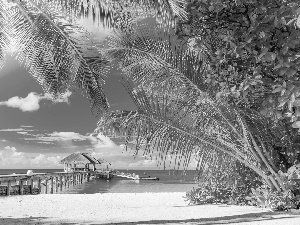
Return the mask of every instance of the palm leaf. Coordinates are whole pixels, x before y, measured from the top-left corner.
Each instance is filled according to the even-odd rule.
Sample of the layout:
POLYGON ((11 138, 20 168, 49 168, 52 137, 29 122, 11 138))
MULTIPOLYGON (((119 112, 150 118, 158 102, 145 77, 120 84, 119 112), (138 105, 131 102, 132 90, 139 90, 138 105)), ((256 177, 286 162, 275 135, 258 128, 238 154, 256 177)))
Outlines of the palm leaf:
POLYGON ((222 166, 222 160, 225 162, 235 159, 243 162, 252 168, 260 167, 259 163, 244 145, 237 135, 233 135, 224 128, 224 121, 217 113, 213 112, 203 111, 205 107, 186 112, 187 107, 182 109, 178 108, 177 99, 169 95, 149 94, 142 89, 133 89, 131 95, 139 111, 125 112, 115 112, 98 122, 98 127, 107 131, 112 128, 120 135, 126 136, 127 144, 131 137, 135 139, 136 148, 137 152, 142 150, 144 155, 151 157, 158 155, 158 159, 163 161, 173 155, 178 167, 181 166, 186 169, 191 159, 196 156, 199 160, 198 169, 203 169, 209 166, 222 166))
POLYGON ((5 62, 5 54, 7 50, 11 47, 11 42, 9 36, 8 21, 10 17, 10 13, 11 11, 3 1, 0 1, 0 69, 4 66, 5 62))
MULTIPOLYGON (((110 38, 107 49, 102 50, 105 55, 113 61, 119 62, 120 67, 127 78, 133 80, 137 86, 141 87, 142 92, 138 90, 129 91, 138 109, 138 114, 129 114, 128 118, 122 118, 127 122, 133 120, 136 128, 130 126, 129 129, 139 133, 138 137, 145 137, 147 130, 141 128, 149 123, 155 124, 154 135, 151 139, 165 147, 163 140, 169 140, 168 134, 172 134, 177 137, 176 140, 188 140, 189 135, 191 140, 196 135, 201 141, 198 140, 190 146, 201 146, 202 150, 204 145, 211 150, 222 149, 232 156, 234 155, 241 160, 258 167, 260 162, 256 160, 249 148, 251 148, 250 141, 246 141, 247 137, 244 137, 248 131, 239 127, 236 121, 239 115, 238 111, 226 104, 218 102, 201 90, 202 85, 201 78, 192 75, 194 71, 187 68, 190 62, 186 63, 185 58, 188 55, 179 56, 180 48, 174 48, 171 43, 163 40, 159 30, 138 26, 134 32, 124 32, 110 38), (160 116, 159 120, 153 115, 160 116)), ((136 143, 145 143, 141 140, 136 143)))
POLYGON ((138 19, 139 18, 143 18, 155 16, 158 20, 162 26, 166 27, 166 25, 175 24, 175 17, 176 17, 182 20, 187 20, 187 14, 184 8, 185 1, 181 0, 127 0, 123 1, 117 0, 93 0, 89 1, 79 0, 49 0, 53 5, 60 6, 60 9, 69 15, 74 18, 79 17, 92 17, 94 21, 100 23, 105 26, 109 28, 115 28, 120 29, 124 28, 124 23, 127 24, 138 19))
MULTIPOLYGON (((102 50, 104 54, 113 61, 117 61, 125 75, 134 81, 136 85, 140 85, 145 89, 149 91, 158 91, 161 93, 168 93, 173 96, 176 96, 176 110, 183 113, 192 112, 196 109, 197 113, 199 107, 205 108, 207 105, 209 109, 213 108, 233 130, 236 133, 238 133, 232 124, 235 118, 231 117, 232 112, 227 112, 228 120, 223 114, 222 109, 218 109, 218 104, 214 104, 214 99, 210 100, 205 92, 201 90, 203 83, 198 77, 192 77, 193 70, 188 70, 188 66, 190 62, 184 64, 186 55, 180 56, 180 51, 176 51, 168 41, 162 41, 159 30, 151 29, 156 32, 151 32, 150 28, 138 27, 135 33, 120 33, 119 36, 110 38, 107 49, 102 50)), ((222 108, 226 109, 227 105, 222 108)), ((208 111, 204 109, 203 112, 208 111)))
POLYGON ((164 37, 164 33, 160 30, 149 26, 149 24, 142 24, 135 27, 134 31, 120 32, 108 39, 107 44, 102 51, 104 55, 105 55, 113 61, 118 62, 122 70, 128 78, 133 80, 137 84, 153 90, 161 88, 164 86, 169 90, 173 90, 174 92, 178 92, 188 88, 195 89, 195 85, 189 81, 185 75, 180 72, 180 70, 173 65, 183 60, 179 58, 179 51, 174 50, 176 44, 172 44, 164 37))
POLYGON ((108 62, 103 58, 91 57, 84 52, 83 46, 79 45, 76 39, 72 38, 69 34, 79 30, 78 28, 61 19, 61 15, 51 8, 44 4, 39 6, 34 2, 30 0, 27 2, 20 2, 12 19, 12 25, 15 33, 14 40, 20 51, 16 57, 22 62, 24 61, 26 66, 31 74, 43 87, 45 92, 52 94, 54 96, 64 92, 76 84, 77 88, 84 90, 91 102, 92 109, 98 114, 108 109, 108 103, 102 88, 103 80, 99 79, 101 74, 101 66, 104 72, 108 62))

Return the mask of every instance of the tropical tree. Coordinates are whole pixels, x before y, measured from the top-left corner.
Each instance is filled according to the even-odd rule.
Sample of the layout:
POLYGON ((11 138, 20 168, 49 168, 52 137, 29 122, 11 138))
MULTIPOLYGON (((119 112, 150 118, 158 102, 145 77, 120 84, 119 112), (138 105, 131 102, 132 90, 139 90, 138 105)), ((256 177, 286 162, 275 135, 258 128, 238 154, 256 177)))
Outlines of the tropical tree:
POLYGON ((160 28, 149 28, 149 26, 138 25, 132 30, 124 31, 113 36, 101 52, 111 60, 118 62, 126 77, 134 82, 135 88, 128 89, 139 110, 132 112, 113 112, 105 119, 99 121, 99 128, 112 127, 120 134, 136 138, 136 151, 143 150, 145 155, 155 155, 156 150, 159 154, 158 157, 163 161, 174 155, 178 163, 186 166, 192 157, 199 157, 199 167, 204 168, 222 163, 226 165, 226 160, 237 160, 251 168, 275 191, 287 190, 287 184, 281 176, 299 159, 299 148, 296 144, 298 123, 299 79, 298 67, 299 31, 299 3, 295 1, 212 1, 205 0, 201 1, 187 1, 186 9, 189 13, 189 20, 179 20, 176 25, 172 41, 161 39, 160 28), (290 117, 290 121, 285 118, 290 117))
POLYGON ((196 1, 174 0, 139 0, 115 1, 108 0, 82 1, 55 0, 43 1, 34 0, 12 1, 0 0, 1 19, 0 24, 0 50, 14 46, 19 49, 16 56, 27 67, 34 78, 38 80, 46 92, 56 96, 75 86, 86 93, 94 110, 103 117, 99 120, 97 131, 112 131, 126 138, 127 143, 134 137, 136 154, 141 150, 146 157, 155 157, 163 163, 171 159, 179 166, 186 168, 193 157, 198 160, 198 168, 217 167, 221 169, 229 162, 236 160, 250 168, 274 190, 285 192, 288 188, 279 171, 285 172, 300 155, 294 145, 297 130, 291 128, 283 116, 278 117, 280 111, 282 116, 287 108, 292 118, 292 126, 297 128, 299 86, 298 81, 299 13, 299 2, 290 0, 240 1, 200 0, 196 1), (117 62, 124 74, 124 86, 130 94, 137 107, 136 111, 124 111, 110 112, 102 87, 107 66, 117 62), (76 25, 76 20, 79 15, 89 15, 115 29, 115 33, 101 46, 88 40, 82 43, 71 35, 76 31, 88 35, 85 30, 76 25), (149 15, 155 16, 158 25, 145 24, 141 19, 149 15), (282 160, 287 153, 293 153, 286 166, 282 160), (271 108, 275 112, 271 115, 265 111, 271 108), (288 42, 282 38, 282 34, 288 37, 288 42), (91 46, 99 52, 91 51, 91 46))

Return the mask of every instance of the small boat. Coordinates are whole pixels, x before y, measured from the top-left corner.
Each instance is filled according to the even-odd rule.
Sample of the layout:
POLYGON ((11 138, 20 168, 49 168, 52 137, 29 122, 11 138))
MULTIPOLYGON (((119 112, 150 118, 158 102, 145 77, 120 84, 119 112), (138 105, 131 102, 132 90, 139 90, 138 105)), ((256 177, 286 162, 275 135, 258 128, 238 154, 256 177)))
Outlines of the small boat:
POLYGON ((138 179, 143 180, 159 180, 159 178, 155 177, 141 177, 138 179))

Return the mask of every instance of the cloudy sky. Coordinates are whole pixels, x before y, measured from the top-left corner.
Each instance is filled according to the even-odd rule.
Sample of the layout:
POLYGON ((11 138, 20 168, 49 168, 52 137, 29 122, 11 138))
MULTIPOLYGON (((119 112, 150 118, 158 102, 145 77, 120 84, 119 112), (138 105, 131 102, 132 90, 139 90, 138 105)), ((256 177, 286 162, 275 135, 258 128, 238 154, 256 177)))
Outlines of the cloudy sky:
MULTIPOLYGON (((140 158, 134 159, 131 152, 124 152, 120 146, 122 142, 121 140, 111 139, 102 135, 93 135, 92 133, 96 127, 97 119, 91 113, 88 100, 77 93, 68 92, 66 96, 54 101, 48 96, 44 94, 40 85, 29 75, 28 71, 13 58, 8 56, 4 67, 0 71, 0 169, 21 168, 64 168, 58 163, 61 159, 74 152, 90 152, 112 163, 113 168, 141 168, 145 169, 150 168, 155 168, 156 162, 147 160, 140 158)), ((134 105, 119 81, 121 76, 119 71, 112 69, 108 77, 104 88, 112 109, 135 109, 134 105)), ((107 33, 98 30, 97 34, 99 38, 104 38, 107 33)))

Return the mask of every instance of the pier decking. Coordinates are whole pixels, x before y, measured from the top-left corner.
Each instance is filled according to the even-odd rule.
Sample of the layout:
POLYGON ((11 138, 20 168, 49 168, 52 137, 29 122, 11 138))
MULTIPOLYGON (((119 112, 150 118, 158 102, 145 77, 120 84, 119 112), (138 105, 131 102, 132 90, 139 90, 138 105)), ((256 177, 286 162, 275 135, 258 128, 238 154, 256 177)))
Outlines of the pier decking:
POLYGON ((5 196, 13 195, 36 194, 40 194, 42 189, 42 185, 46 186, 44 187, 44 194, 53 194, 76 185, 82 184, 85 182, 89 182, 91 178, 97 179, 104 178, 109 180, 113 177, 113 173, 110 171, 77 171, 73 172, 66 172, 44 173, 35 173, 29 176, 26 174, 18 174, 4 175, 0 175, 0 196, 7 195, 5 196))

